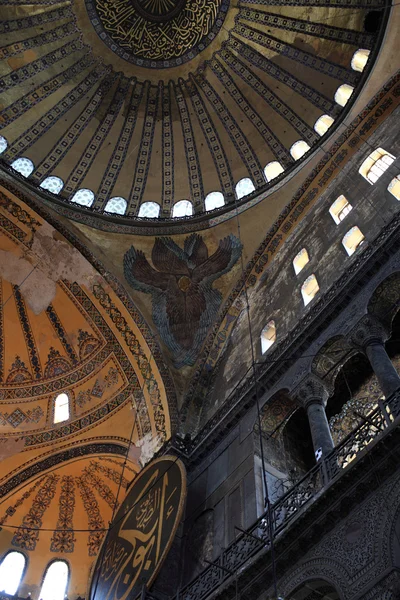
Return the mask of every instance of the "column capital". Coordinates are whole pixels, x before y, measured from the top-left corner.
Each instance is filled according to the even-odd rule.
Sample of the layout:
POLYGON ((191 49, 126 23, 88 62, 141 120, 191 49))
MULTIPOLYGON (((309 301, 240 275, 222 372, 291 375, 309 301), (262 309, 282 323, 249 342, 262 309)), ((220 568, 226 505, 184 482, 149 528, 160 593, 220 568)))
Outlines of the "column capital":
POLYGON ((364 350, 369 346, 378 344, 383 345, 388 338, 388 334, 383 325, 372 316, 370 315, 365 315, 357 324, 350 333, 350 338, 353 344, 356 348, 364 350))
POLYGON ((304 379, 300 383, 291 393, 290 395, 296 399, 300 405, 307 409, 308 406, 312 404, 319 404, 324 407, 325 407, 330 394, 328 386, 315 375, 310 374, 304 379))

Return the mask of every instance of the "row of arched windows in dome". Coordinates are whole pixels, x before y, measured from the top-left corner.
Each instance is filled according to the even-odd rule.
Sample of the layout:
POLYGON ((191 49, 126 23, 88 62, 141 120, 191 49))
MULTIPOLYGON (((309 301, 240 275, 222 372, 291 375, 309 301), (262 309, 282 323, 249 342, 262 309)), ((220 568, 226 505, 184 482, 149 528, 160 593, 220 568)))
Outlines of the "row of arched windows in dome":
MULTIPOLYGON (((380 147, 375 150, 364 160, 359 169, 359 173, 372 185, 377 181, 392 164, 396 158, 391 154, 380 147)), ((342 244, 348 256, 352 256, 356 251, 364 242, 365 238, 359 227, 355 225, 348 230, 342 238, 342 244)), ((353 208, 345 196, 341 193, 329 208, 329 212, 336 225, 341 224, 353 208)), ((318 293, 320 288, 315 274, 311 274, 305 280, 302 285, 300 290, 304 305, 307 306, 318 293)), ((270 320, 261 332, 261 351, 263 355, 273 345, 276 340, 276 325, 274 320, 270 320)), ((310 261, 310 257, 306 248, 302 248, 294 258, 292 263, 296 277, 310 261)), ((400 202, 400 173, 392 179, 387 188, 390 193, 400 202)))
MULTIPOLYGON (((85 207, 90 207, 95 199, 95 194, 91 189, 81 188, 71 197, 71 201, 85 207)), ((104 210, 107 213, 124 215, 127 208, 127 201, 122 197, 116 196, 108 200, 104 210)), ((34 163, 29 158, 21 157, 14 160, 10 165, 24 177, 29 177, 35 168, 34 163)), ((180 200, 173 205, 171 214, 173 218, 192 216, 194 211, 192 203, 188 200, 180 200)), ((362 72, 366 66, 370 53, 368 49, 358 49, 354 54, 351 61, 351 69, 362 72)), ((39 187, 57 195, 62 191, 64 183, 60 177, 50 176, 45 178, 39 187)), ((255 191, 254 183, 250 178, 246 177, 237 182, 235 189, 237 200, 241 199, 255 191)), ((210 211, 224 206, 225 199, 222 193, 217 190, 208 194, 205 199, 205 210, 210 211)), ((144 203, 140 206, 138 216, 148 218, 158 218, 160 214, 160 205, 156 202, 149 201, 144 203)), ((348 84, 341 84, 335 92, 335 101, 344 108, 355 88, 348 84)), ((325 134, 335 121, 330 115, 322 114, 313 125, 315 130, 321 137, 325 134)), ((264 173, 266 181, 270 182, 285 171, 279 161, 272 161, 265 166, 264 173)), ((302 157, 310 150, 310 146, 303 140, 297 140, 290 148, 291 157, 296 161, 302 157)), ((7 149, 7 140, 0 135, 0 154, 7 149)))
MULTIPOLYGON (((66 561, 62 560, 54 560, 49 563, 45 569, 43 581, 39 596, 40 600, 64 600, 66 595, 69 578, 69 567, 66 561)), ((22 581, 27 565, 27 560, 24 554, 18 551, 10 551, 5 554, 0 564, 0 593, 5 593, 11 595, 17 595, 18 589, 22 581)))

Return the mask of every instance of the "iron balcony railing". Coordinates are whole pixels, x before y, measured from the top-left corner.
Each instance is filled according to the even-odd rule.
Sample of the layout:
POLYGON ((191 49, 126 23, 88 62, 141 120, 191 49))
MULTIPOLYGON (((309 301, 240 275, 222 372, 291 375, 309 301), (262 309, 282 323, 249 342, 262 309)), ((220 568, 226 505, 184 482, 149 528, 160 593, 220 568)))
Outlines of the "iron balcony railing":
MULTIPOLYGON (((355 458, 380 436, 384 435, 388 429, 398 425, 400 410, 400 390, 385 401, 381 401, 376 409, 363 418, 363 423, 354 430, 328 455, 317 463, 307 474, 272 505, 271 512, 273 539, 288 527, 299 511, 311 503, 333 481, 340 477, 344 471, 350 468, 355 458)), ((261 550, 270 548, 268 513, 264 513, 251 527, 241 534, 220 554, 218 558, 172 598, 176 600, 203 600, 213 592, 234 573, 261 550)))

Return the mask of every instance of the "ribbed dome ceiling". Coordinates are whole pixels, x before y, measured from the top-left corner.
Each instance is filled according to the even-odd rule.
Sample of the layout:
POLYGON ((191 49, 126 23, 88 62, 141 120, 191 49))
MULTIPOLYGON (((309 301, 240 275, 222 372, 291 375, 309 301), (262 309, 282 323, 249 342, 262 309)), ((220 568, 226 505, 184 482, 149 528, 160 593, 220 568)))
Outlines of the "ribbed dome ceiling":
MULTIPOLYGON (((67 204, 77 209, 76 218, 95 225, 100 217, 149 226, 148 216, 173 225, 174 205, 183 199, 192 203, 194 222, 223 214, 226 219, 236 202, 248 202, 297 164, 296 159, 308 146, 293 144, 302 140, 313 150, 329 125, 340 122, 346 97, 351 93, 346 109, 355 98, 376 55, 384 21, 384 0, 338 0, 329 3, 324 0, 234 2, 223 0, 87 0, 83 2, 32 2, 1 5, 1 84, 4 90, 0 112, 0 148, 4 165, 10 165, 18 158, 28 159, 13 165, 59 209, 67 204), (219 208, 205 213, 214 203, 205 200, 211 192, 220 192, 216 197, 219 208), (236 193, 236 184, 246 177, 242 192, 236 193), (277 164, 265 175, 263 168, 276 160, 277 164), (344 84, 342 99, 334 94, 344 84), (358 49, 363 51, 355 61, 354 56, 358 49)), ((182 207, 190 214, 191 206, 182 207)))

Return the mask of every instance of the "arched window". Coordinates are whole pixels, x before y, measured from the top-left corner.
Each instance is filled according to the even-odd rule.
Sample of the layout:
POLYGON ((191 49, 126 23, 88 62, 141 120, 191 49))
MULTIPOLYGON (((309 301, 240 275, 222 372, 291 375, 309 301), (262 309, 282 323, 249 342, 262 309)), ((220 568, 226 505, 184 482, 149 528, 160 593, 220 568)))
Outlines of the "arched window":
POLYGON ((95 197, 93 191, 83 188, 84 189, 80 189, 72 196, 71 201, 72 201, 83 206, 91 207, 89 206, 91 206, 93 202, 95 197))
POLYGON ((240 199, 246 196, 251 193, 255 190, 255 186, 250 178, 244 178, 240 180, 239 180, 235 188, 237 199, 240 199))
POLYGON ((158 218, 159 216, 160 210, 160 206, 158 203, 154 202, 146 202, 142 204, 141 204, 138 215, 140 217, 154 218, 158 218))
POLYGON ((50 176, 50 177, 45 178, 41 184, 40 183, 40 187, 53 193, 54 194, 58 194, 62 189, 64 185, 64 183, 62 179, 58 177, 54 176, 50 176))
POLYGON ((318 282, 314 274, 312 274, 305 280, 302 286, 301 291, 305 307, 307 305, 308 305, 318 292, 319 288, 318 282))
POLYGON ((354 54, 351 61, 351 68, 354 70, 361 72, 364 70, 370 54, 370 51, 366 49, 358 49, 354 54))
POLYGON ((329 211, 336 224, 339 224, 349 213, 353 208, 344 195, 340 195, 335 201, 330 208, 329 211))
POLYGON ((125 214, 126 209, 127 207, 127 203, 125 199, 121 197, 114 197, 109 200, 108 201, 105 207, 105 212, 113 213, 122 215, 125 214))
POLYGON ((275 342, 276 340, 276 328, 275 323, 272 319, 264 328, 261 333, 261 350, 263 355, 275 342))
POLYGON ((364 161, 359 169, 359 173, 372 185, 377 181, 390 166, 394 162, 395 158, 393 155, 381 148, 378 148, 369 155, 364 161))
POLYGON ((284 172, 284 169, 281 164, 277 161, 274 161, 267 164, 264 169, 265 179, 266 177, 267 182, 269 182, 284 172))
POLYGON ((69 396, 65 393, 61 393, 54 399, 54 423, 56 424, 68 420, 70 415, 69 406, 69 396))
POLYGON ((173 207, 173 209, 172 214, 173 218, 179 217, 190 216, 193 214, 193 206, 191 202, 187 200, 181 200, 176 203, 173 207))
POLYGON ((397 175, 390 183, 387 189, 396 199, 400 201, 400 175, 397 175))
POLYGON ((334 119, 328 115, 324 115, 320 116, 315 123, 314 128, 317 133, 321 136, 323 136, 332 125, 334 121, 334 119))
POLYGON ((206 196, 205 201, 205 210, 208 211, 224 206, 225 202, 224 195, 220 192, 211 192, 206 196))
POLYGON ((6 554, 0 565, 0 592, 4 592, 11 595, 16 595, 19 587, 26 564, 26 557, 21 552, 13 551, 6 554))
POLYGON ((8 145, 7 139, 2 136, 0 136, 0 154, 4 152, 6 149, 8 145))
POLYGON ((300 159, 302 156, 310 150, 310 146, 304 141, 302 140, 298 140, 300 141, 295 142, 290 149, 290 152, 293 158, 296 160, 300 159))
POLYGON ((354 226, 349 230, 343 238, 342 243, 348 255, 351 256, 364 241, 364 236, 358 227, 354 226))
POLYGON ((45 576, 39 596, 40 600, 64 600, 67 590, 69 571, 67 563, 61 560, 56 560, 50 564, 47 568, 45 576))
POLYGON ((304 247, 296 256, 293 261, 293 265, 294 269, 296 275, 300 273, 305 266, 309 261, 309 256, 307 251, 304 247))
POLYGON ((34 170, 34 166, 33 162, 29 159, 24 157, 22 157, 15 160, 11 163, 11 167, 25 177, 29 177, 29 176, 34 170))
POLYGON ((347 84, 342 84, 344 85, 339 86, 334 96, 335 102, 344 107, 348 101, 352 94, 355 88, 347 84))

